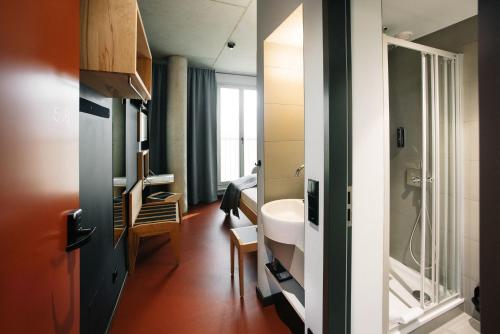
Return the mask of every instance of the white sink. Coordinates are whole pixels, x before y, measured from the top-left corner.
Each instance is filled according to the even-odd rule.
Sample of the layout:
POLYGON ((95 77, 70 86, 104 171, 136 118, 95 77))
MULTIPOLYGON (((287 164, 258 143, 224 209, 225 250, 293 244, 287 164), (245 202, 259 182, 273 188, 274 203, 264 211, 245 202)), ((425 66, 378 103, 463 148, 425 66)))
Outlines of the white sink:
POLYGON ((301 249, 303 249, 304 239, 304 204, 302 199, 282 199, 269 202, 262 206, 261 211, 263 219, 264 235, 270 239, 282 243, 295 245, 301 249))

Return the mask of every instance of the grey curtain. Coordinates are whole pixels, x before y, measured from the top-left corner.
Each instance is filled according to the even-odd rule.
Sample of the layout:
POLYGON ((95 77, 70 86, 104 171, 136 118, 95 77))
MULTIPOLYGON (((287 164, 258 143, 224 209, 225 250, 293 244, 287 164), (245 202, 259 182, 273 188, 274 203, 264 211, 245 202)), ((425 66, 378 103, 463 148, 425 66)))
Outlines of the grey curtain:
POLYGON ((188 176, 187 180, 188 192, 188 202, 191 204, 196 204, 200 202, 212 202, 217 200, 217 89, 215 71, 207 69, 188 68, 188 101, 187 134, 188 138, 187 147, 187 154, 188 176))
POLYGON ((167 111, 167 75, 168 67, 166 61, 160 63, 156 62, 153 63, 153 77, 152 98, 148 103, 149 120, 148 123, 148 138, 150 154, 150 169, 157 174, 163 174, 168 173, 167 167, 166 144, 166 123, 167 119, 166 115, 167 111))

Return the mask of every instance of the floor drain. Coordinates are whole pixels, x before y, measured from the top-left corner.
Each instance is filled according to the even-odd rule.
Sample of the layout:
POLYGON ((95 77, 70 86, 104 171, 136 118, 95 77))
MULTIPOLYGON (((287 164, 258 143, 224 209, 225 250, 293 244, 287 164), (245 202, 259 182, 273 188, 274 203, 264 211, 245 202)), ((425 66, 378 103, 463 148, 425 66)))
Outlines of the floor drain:
MULTIPOLYGON (((412 293, 413 297, 419 301, 420 301, 421 295, 420 290, 414 290, 412 293)), ((424 293, 424 302, 427 303, 431 301, 431 300, 430 296, 426 293, 424 293)))

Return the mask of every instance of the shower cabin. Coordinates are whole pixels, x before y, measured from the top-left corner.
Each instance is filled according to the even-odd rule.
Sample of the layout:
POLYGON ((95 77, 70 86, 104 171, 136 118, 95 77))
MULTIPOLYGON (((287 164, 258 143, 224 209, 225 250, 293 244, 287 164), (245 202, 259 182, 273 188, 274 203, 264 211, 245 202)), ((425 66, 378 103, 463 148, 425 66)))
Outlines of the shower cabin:
POLYGON ((460 117, 461 55, 433 48, 384 35, 384 66, 386 137, 386 239, 389 321, 388 328, 391 333, 408 333, 433 318, 463 303, 461 295, 462 229, 461 197, 462 189, 460 141, 461 135, 460 117))

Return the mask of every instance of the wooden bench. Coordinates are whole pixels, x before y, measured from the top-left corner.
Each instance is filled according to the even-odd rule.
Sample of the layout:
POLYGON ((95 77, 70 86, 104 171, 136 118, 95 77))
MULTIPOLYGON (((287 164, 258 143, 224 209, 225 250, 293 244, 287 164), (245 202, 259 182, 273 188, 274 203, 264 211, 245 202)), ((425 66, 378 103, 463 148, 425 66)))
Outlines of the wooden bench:
POLYGON ((128 206, 129 210, 128 225, 128 244, 129 272, 133 273, 135 269, 135 264, 138 252, 139 244, 141 238, 167 233, 170 233, 170 242, 172 246, 177 264, 179 264, 180 250, 180 225, 182 218, 182 213, 180 203, 182 200, 182 194, 176 194, 167 198, 165 201, 158 201, 147 203, 143 203, 143 180, 140 179, 129 192, 128 197, 128 206))

